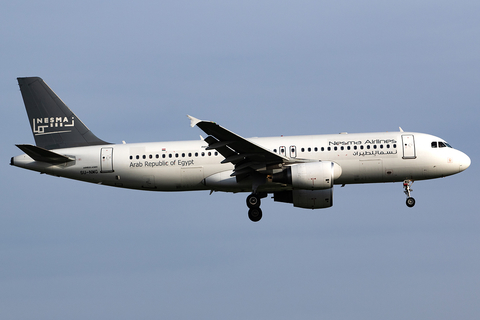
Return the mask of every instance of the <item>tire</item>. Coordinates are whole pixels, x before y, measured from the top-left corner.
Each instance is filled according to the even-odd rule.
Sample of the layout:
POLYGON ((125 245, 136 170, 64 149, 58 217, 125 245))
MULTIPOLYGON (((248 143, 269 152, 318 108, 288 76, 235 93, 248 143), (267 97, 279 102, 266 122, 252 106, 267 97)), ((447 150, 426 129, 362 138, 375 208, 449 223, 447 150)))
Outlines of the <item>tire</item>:
POLYGON ((262 210, 259 208, 251 208, 248 212, 249 219, 253 222, 257 222, 261 220, 262 216, 262 210))
POLYGON ((413 197, 409 197, 408 199, 407 197, 406 204, 407 206, 411 208, 412 207, 415 205, 415 199, 413 197))
POLYGON ((257 208, 259 208, 261 203, 260 198, 257 194, 253 194, 253 193, 249 195, 246 200, 247 207, 250 209, 257 208))

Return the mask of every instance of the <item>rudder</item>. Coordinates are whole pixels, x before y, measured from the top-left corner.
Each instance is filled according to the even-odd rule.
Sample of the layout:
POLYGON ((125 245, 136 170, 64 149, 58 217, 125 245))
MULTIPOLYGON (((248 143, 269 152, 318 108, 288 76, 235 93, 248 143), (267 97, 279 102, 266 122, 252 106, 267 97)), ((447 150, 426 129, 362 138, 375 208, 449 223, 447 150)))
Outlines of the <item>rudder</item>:
POLYGON ((82 146, 110 144, 95 136, 85 125, 66 105, 40 77, 26 77, 24 78, 17 78, 20 88, 36 145, 47 150, 82 146))

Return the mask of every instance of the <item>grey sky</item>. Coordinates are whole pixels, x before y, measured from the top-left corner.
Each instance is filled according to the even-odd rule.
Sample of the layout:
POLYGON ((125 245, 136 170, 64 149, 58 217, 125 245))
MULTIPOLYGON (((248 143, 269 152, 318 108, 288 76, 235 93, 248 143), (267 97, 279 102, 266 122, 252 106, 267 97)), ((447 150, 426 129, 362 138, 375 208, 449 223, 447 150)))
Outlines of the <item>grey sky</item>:
POLYGON ((476 200, 478 190, 478 160, 480 65, 480 5, 471 1, 342 1, 332 2, 306 1, 160 1, 25 1, 9 1, 0 6, 0 66, 1 144, 0 285, 0 318, 5 319, 213 319, 478 319, 480 315, 480 221, 476 200), (199 139, 200 129, 190 127, 186 114, 216 122, 245 137, 348 132, 396 131, 400 125, 404 130, 430 133, 441 137, 470 156, 473 165, 465 172, 449 178, 414 183, 413 187, 417 205, 407 209, 401 184, 335 187, 333 209, 311 211, 265 200, 262 204, 264 218, 257 225, 248 221, 244 194, 154 193, 118 189, 51 177, 9 166, 9 158, 21 153, 14 144, 34 142, 15 77, 40 75, 97 136, 111 142, 131 142, 199 139))

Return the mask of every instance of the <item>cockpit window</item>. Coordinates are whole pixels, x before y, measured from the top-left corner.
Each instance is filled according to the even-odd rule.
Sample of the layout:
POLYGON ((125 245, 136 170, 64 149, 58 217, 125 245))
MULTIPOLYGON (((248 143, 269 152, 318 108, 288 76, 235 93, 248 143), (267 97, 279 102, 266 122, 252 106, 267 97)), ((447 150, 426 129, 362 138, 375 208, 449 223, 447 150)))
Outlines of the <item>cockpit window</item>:
POLYGON ((442 148, 447 147, 452 148, 451 145, 450 145, 446 142, 438 141, 440 142, 435 141, 431 143, 431 147, 434 148, 442 148))

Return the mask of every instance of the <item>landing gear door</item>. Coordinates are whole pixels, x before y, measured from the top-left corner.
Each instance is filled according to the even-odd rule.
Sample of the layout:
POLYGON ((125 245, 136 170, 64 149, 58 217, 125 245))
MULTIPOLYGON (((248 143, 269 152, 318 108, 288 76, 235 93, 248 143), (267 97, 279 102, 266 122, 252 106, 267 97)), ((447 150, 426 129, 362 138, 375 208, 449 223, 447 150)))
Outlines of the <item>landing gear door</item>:
POLYGON ((415 159, 416 157, 415 145, 414 136, 412 135, 402 135, 402 143, 403 155, 403 159, 415 159))
POLYGON ((105 173, 114 172, 113 167, 113 148, 101 148, 101 155, 100 159, 101 169, 101 173, 105 173))

